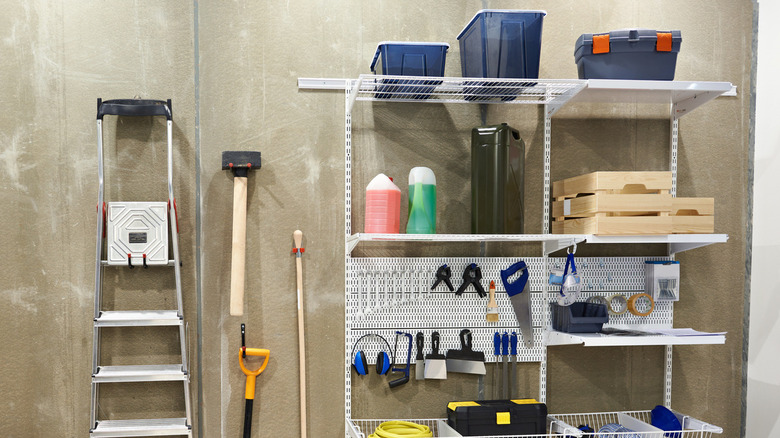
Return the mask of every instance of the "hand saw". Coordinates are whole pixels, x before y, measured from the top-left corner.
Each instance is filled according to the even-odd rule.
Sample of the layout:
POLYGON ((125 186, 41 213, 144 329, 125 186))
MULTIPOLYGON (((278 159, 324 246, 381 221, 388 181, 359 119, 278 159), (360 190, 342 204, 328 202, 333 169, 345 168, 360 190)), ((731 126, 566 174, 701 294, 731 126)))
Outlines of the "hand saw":
POLYGON ((518 261, 510 266, 506 269, 501 271, 501 276, 502 282, 509 297, 517 319, 519 324, 519 328, 523 338, 523 342, 527 348, 531 348, 533 344, 533 335, 531 321, 530 294, 529 287, 529 274, 528 269, 524 261, 518 261), (523 271, 515 281, 511 282, 508 279, 519 271, 523 271))

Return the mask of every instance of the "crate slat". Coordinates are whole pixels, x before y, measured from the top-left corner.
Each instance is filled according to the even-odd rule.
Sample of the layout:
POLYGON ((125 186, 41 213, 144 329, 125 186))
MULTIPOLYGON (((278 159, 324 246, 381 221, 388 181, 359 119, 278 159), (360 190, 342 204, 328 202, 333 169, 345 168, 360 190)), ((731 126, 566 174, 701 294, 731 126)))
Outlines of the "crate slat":
POLYGON ((611 171, 601 171, 553 182, 553 197, 557 200, 561 198, 575 197, 580 194, 592 194, 598 192, 605 192, 631 194, 652 193, 663 193, 672 189, 672 173, 667 171, 651 171, 633 172, 611 171))
POLYGON ((628 215, 632 216, 643 215, 659 215, 663 213, 669 214, 672 210, 673 200, 671 194, 608 194, 599 193, 585 196, 553 202, 553 217, 557 219, 562 218, 590 217, 603 213, 610 215, 628 215))

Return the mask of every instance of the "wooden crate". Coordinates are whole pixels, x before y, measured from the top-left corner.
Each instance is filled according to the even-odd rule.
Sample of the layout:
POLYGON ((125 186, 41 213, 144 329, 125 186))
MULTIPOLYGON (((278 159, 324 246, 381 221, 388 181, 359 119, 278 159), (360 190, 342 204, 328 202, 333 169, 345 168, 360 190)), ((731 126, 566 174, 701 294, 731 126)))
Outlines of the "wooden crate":
POLYGON ((553 194, 552 215, 554 219, 552 233, 560 234, 641 235, 645 234, 714 233, 714 198, 673 198, 669 193, 672 186, 671 172, 595 172, 553 183, 553 194))
POLYGON ((714 198, 674 198, 672 206, 672 233, 679 234, 693 233, 704 234, 714 233, 714 198))

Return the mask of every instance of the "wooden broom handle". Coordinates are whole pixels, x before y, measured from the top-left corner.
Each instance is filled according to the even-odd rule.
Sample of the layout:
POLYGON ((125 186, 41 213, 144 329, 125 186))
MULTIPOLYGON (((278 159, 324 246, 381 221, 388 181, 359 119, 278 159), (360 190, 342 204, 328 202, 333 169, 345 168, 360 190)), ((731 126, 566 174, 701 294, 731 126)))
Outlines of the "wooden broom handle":
POLYGON ((247 197, 247 177, 234 177, 233 212, 232 249, 231 276, 230 309, 230 315, 239 316, 243 315, 243 309, 245 278, 246 227, 247 197))
POLYGON ((307 434, 306 395, 306 379, 305 358, 304 323, 303 300, 302 267, 302 231, 296 230, 293 235, 295 248, 297 248, 296 257, 297 285, 298 328, 299 350, 300 388, 300 405, 301 437, 306 438, 307 434))

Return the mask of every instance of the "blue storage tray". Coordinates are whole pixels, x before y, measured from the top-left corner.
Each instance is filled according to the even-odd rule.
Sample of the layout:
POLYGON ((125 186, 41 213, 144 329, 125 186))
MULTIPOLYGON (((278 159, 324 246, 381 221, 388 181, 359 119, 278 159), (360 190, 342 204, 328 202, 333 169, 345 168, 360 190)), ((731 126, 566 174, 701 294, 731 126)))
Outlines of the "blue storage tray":
MULTIPOLYGON (((495 10, 479 10, 458 36, 460 49, 462 73, 463 77, 506 78, 524 78, 537 79, 539 74, 542 28, 545 11, 495 10)), ((468 94, 478 94, 483 97, 493 95, 504 100, 513 100, 518 92, 517 89, 501 88, 501 81, 470 81, 464 91, 468 94)), ((529 82, 528 86, 534 86, 535 82, 529 82)))
POLYGON ((603 324, 608 322, 609 318, 607 306, 603 304, 582 302, 576 302, 568 306, 561 306, 556 303, 550 303, 551 308, 552 326, 554 330, 570 333, 596 333, 601 331, 603 324))
POLYGON ((626 29, 606 33, 594 34, 583 34, 577 39, 575 47, 575 59, 578 69, 579 79, 616 79, 639 80, 674 80, 677 56, 680 49, 682 39, 680 31, 659 31, 648 29, 626 29), (609 53, 593 53, 593 36, 609 35, 609 53), (657 33, 672 33, 671 51, 656 51, 657 33))
MULTIPOLYGON (((414 42, 388 42, 380 42, 371 64, 371 72, 378 75, 413 76, 432 76, 439 77, 444 76, 446 54, 450 45, 446 43, 414 42)), ((378 85, 376 97, 382 99, 392 98, 401 99, 427 99, 435 87, 440 84, 442 80, 433 80, 427 81, 395 79, 383 79, 378 82, 388 85, 378 85)))

